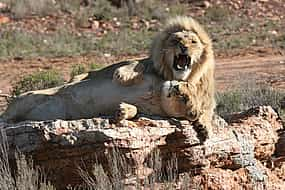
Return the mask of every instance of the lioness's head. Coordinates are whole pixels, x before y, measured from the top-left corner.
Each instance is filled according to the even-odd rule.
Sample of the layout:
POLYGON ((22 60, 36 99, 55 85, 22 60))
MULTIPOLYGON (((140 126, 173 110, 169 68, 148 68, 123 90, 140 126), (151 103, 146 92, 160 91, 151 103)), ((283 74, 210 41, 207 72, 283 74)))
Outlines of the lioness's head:
POLYGON ((155 68, 157 72, 163 76, 165 80, 177 80, 188 81, 192 74, 198 71, 200 66, 205 60, 208 56, 212 56, 212 46, 211 41, 207 34, 204 30, 196 21, 189 17, 176 17, 168 21, 165 29, 160 33, 156 37, 153 42, 151 52, 151 57, 155 68))

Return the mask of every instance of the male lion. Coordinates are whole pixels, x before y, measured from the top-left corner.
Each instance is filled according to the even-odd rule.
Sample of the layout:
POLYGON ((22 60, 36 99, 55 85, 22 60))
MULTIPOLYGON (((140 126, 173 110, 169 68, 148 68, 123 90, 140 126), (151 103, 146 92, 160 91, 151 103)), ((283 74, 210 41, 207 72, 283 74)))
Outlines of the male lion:
MULTIPOLYGON (((211 126, 211 122, 215 106, 214 91, 214 55, 211 40, 205 31, 193 18, 180 16, 168 20, 165 29, 156 36, 153 41, 150 56, 149 64, 151 64, 156 73, 160 75, 166 81, 171 80, 184 81, 188 83, 188 88, 186 92, 188 98, 189 96, 188 106, 190 106, 188 116, 192 115, 193 120, 198 121, 197 123, 203 126, 202 129, 211 126)), ((114 80, 123 85, 132 85, 143 79, 143 75, 147 72, 145 61, 135 62, 128 65, 123 66, 117 69, 114 74, 114 80)), ((171 104, 168 106, 170 110, 171 104)))

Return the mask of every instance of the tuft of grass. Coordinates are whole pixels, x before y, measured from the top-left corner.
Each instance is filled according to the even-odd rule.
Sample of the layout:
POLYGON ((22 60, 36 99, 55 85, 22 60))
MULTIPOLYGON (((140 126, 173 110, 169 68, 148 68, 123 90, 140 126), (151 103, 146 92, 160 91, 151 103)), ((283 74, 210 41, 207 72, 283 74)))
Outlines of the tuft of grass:
POLYGON ((73 65, 72 68, 70 75, 70 78, 74 78, 74 76, 82 74, 86 72, 87 72, 86 69, 86 67, 84 65, 80 64, 75 64, 77 65, 73 65))
POLYGON ((285 49, 285 33, 282 34, 275 39, 274 42, 277 46, 283 49, 285 49))
POLYGON ((121 10, 121 9, 119 10, 112 6, 110 2, 111 1, 101 0, 96 0, 93 4, 92 8, 92 12, 95 17, 100 20, 109 20, 113 18, 114 17, 120 16, 121 10))
POLYGON ((25 92, 29 91, 42 89, 54 87, 60 85, 64 84, 64 80, 60 74, 56 71, 52 70, 47 70, 49 71, 43 71, 39 72, 26 76, 25 76, 13 85, 13 87, 11 95, 13 96, 17 96, 25 92))
POLYGON ((0 190, 34 190, 38 189, 43 190, 55 190, 54 186, 51 185, 40 172, 39 169, 35 169, 33 166, 33 163, 31 159, 26 159, 25 155, 18 152, 15 153, 16 167, 16 171, 12 173, 11 168, 9 163, 8 152, 8 144, 6 135, 2 127, 0 130, 0 190))
POLYGON ((91 63, 89 66, 90 70, 97 70, 103 67, 101 66, 103 65, 100 65, 96 63, 91 63))
POLYGON ((254 83, 249 83, 233 89, 233 90, 220 93, 217 93, 216 97, 217 101, 217 113, 223 117, 225 117, 229 114, 246 110, 250 108, 258 106, 267 105, 272 107, 278 112, 281 117, 285 119, 285 110, 282 104, 282 102, 285 96, 285 92, 280 90, 273 89, 273 88, 268 86, 258 85, 254 83))
POLYGON ((60 11, 65 12, 71 14, 75 14, 80 10, 80 6, 81 0, 57 0, 56 3, 58 4, 58 8, 60 11))
POLYGON ((45 16, 53 14, 57 11, 55 4, 54 4, 53 0, 11 0, 10 3, 10 8, 12 15, 13 13, 14 18, 19 19, 24 18, 28 16, 34 15, 45 16))
POLYGON ((87 189, 128 189, 132 187, 136 189, 141 189, 145 188, 150 189, 156 189, 156 184, 159 183, 165 188, 162 189, 174 189, 174 183, 178 177, 178 164, 177 159, 175 155, 170 155, 171 159, 167 160, 162 160, 160 154, 158 150, 151 153, 149 158, 144 164, 143 168, 139 168, 139 171, 134 172, 127 159, 128 158, 123 157, 118 149, 111 149, 108 153, 106 158, 107 162, 107 166, 103 167, 97 160, 93 168, 91 173, 79 167, 79 173, 83 180, 85 184, 80 188, 87 189), (151 171, 150 175, 146 178, 142 180, 141 175, 142 170, 147 170, 151 171), (129 180, 124 180, 127 178, 129 180), (161 184, 163 181, 163 185, 161 184))
POLYGON ((187 11, 187 6, 179 1, 175 1, 169 5, 169 14, 170 18, 172 16, 182 15, 186 15, 187 11))
POLYGON ((84 185, 82 186, 88 189, 124 189, 124 184, 122 179, 129 173, 131 169, 126 159, 121 155, 119 150, 114 148, 114 149, 109 150, 106 158, 107 160, 107 165, 109 172, 106 172, 106 168, 105 168, 100 164, 98 160, 96 162, 92 170, 91 174, 85 170, 81 168, 79 168, 79 173, 83 180, 84 180, 84 185))

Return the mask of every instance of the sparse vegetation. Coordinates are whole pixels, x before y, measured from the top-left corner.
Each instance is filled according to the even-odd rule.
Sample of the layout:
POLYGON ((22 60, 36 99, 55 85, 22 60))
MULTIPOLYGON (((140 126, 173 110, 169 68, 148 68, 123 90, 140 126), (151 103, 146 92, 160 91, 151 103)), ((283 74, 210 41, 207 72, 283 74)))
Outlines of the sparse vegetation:
POLYGON ((125 28, 126 29, 122 29, 119 33, 114 32, 108 33, 105 37, 95 43, 98 51, 103 50, 104 53, 110 53, 113 55, 123 55, 125 54, 130 55, 130 54, 134 55, 147 50, 150 45, 153 33, 153 32, 147 30, 133 31, 131 29, 125 28), (148 38, 145 37, 147 36, 148 38))
POLYGON ((10 30, 6 30, 1 33, 2 38, 0 40, 0 57, 4 58, 11 57, 35 57, 42 56, 47 57, 54 56, 56 57, 61 56, 78 55, 89 52, 95 49, 94 42, 94 38, 91 36, 79 36, 69 32, 65 30, 59 31, 48 35, 46 34, 33 33, 17 30, 12 31, 10 30))
POLYGON ((24 18, 28 16, 36 15, 43 16, 54 14, 56 10, 56 7, 53 1, 54 0, 10 0, 11 13, 13 14, 14 18, 19 19, 24 18))
POLYGON ((283 91, 274 89, 270 86, 258 85, 254 83, 246 83, 239 86, 240 87, 233 88, 233 90, 220 93, 217 94, 217 113, 224 117, 235 112, 239 112, 257 106, 267 105, 272 106, 285 120, 285 110, 282 106, 282 101, 285 96, 285 92, 283 91))
POLYGON ((16 167, 16 171, 12 172, 10 166, 8 158, 8 149, 7 138, 2 128, 0 130, 0 189, 3 190, 56 190, 45 178, 40 172, 39 169, 34 169, 33 163, 31 159, 27 159, 24 155, 18 152, 15 153, 16 167))
MULTIPOLYGON (((2 27, 1 31, 0 46, 0 58, 46 56, 44 57, 73 56, 80 55, 96 51, 96 53, 109 53, 112 55, 125 54, 132 55, 147 51, 153 34, 159 27, 155 28, 149 28, 149 21, 153 19, 158 20, 158 25, 162 23, 166 18, 176 15, 184 15, 188 13, 186 5, 177 1, 172 1, 167 3, 164 1, 145 0, 137 5, 137 18, 132 20, 128 16, 127 6, 123 6, 119 8, 112 6, 110 2, 106 0, 89 1, 87 5, 82 5, 79 0, 72 1, 66 0, 60 0, 55 2, 51 0, 25 0, 21 1, 11 0, 6 0, 10 6, 11 12, 16 18, 21 18, 30 15, 42 16, 49 15, 68 14, 73 18, 76 29, 70 30, 70 24, 65 25, 68 28, 62 29, 60 25, 55 27, 55 31, 41 34, 32 31, 18 30, 2 27), (94 31, 75 31, 79 28, 90 28, 93 20, 107 22, 111 22, 115 17, 119 24, 117 27, 120 32, 113 30, 113 23, 111 29, 107 29, 102 36, 98 37, 94 31), (133 28, 133 22, 140 24, 141 21, 147 22, 148 24, 133 28)), ((207 8, 203 16, 197 18, 205 27, 209 32, 213 39, 215 48, 217 53, 229 53, 238 50, 256 46, 258 47, 263 46, 276 48, 284 48, 284 34, 281 33, 283 27, 279 20, 259 20, 245 16, 239 16, 232 10, 226 7, 214 5, 207 8)))
POLYGON ((103 65, 100 65, 96 63, 91 63, 89 66, 90 70, 97 70, 103 67, 101 66, 103 65))
POLYGON ((77 65, 73 65, 72 68, 70 75, 70 78, 73 78, 74 76, 82 74, 86 72, 86 67, 84 65, 80 64, 75 64, 77 65))
POLYGON ((206 9, 205 16, 207 19, 207 20, 211 21, 222 22, 227 21, 229 18, 231 13, 229 9, 227 7, 213 6, 206 9))
POLYGON ((17 96, 21 94, 22 93, 33 90, 37 90, 42 89, 54 87, 60 85, 64 83, 64 80, 60 74, 56 71, 52 70, 47 70, 49 71, 43 71, 39 72, 29 75, 23 77, 22 79, 15 83, 11 94, 13 95, 11 96, 17 96))
POLYGON ((226 7, 222 7, 216 5, 205 10, 205 17, 198 18, 199 20, 205 27, 213 39, 216 52, 221 53, 229 53, 237 51, 251 47, 265 47, 269 48, 276 47, 280 47, 281 38, 273 32, 282 31, 282 23, 277 20, 259 20, 255 18, 250 18, 246 16, 242 15, 239 16, 231 10, 226 7))
POLYGON ((85 170, 79 167, 79 173, 83 180, 85 184, 80 187, 86 189, 100 189, 104 190, 111 189, 124 189, 128 187, 135 187, 136 189, 140 189, 143 187, 153 189, 155 189, 155 184, 158 183, 165 182, 163 185, 164 189, 174 189, 174 184, 178 177, 177 164, 177 159, 175 155, 171 155, 169 160, 163 162, 158 151, 153 152, 150 157, 148 161, 142 169, 151 171, 151 175, 146 179, 142 185, 140 177, 143 177, 138 173, 132 176, 131 172, 132 170, 131 166, 128 163, 127 159, 123 157, 119 150, 115 149, 111 149, 107 157, 108 167, 108 173, 98 161, 94 166, 91 173, 89 173, 85 170), (122 179, 126 178, 127 176, 129 180, 133 179, 127 183, 122 179))

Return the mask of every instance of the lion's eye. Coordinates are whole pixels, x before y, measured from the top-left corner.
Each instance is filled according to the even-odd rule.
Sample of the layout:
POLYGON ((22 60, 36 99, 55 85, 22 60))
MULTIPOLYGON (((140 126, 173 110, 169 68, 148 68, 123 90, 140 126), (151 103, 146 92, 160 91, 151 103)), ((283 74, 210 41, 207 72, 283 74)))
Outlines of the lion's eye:
POLYGON ((172 39, 171 42, 174 46, 175 45, 179 43, 180 42, 176 39, 172 39))
POLYGON ((192 45, 193 44, 196 44, 198 42, 194 40, 191 40, 192 45))

